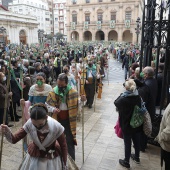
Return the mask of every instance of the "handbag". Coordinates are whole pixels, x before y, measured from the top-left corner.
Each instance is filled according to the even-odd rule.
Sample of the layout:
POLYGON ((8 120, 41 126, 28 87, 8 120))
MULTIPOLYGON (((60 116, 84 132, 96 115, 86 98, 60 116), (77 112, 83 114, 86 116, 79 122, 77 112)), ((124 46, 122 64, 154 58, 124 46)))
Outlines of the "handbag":
POLYGON ((123 135, 121 127, 120 128, 119 117, 114 128, 115 129, 115 133, 118 137, 123 139, 123 135))
POLYGON ((142 99, 141 97, 141 107, 140 107, 137 105, 135 105, 132 116, 130 122, 130 124, 132 128, 136 128, 142 125, 144 120, 144 114, 146 113, 146 109, 145 104, 142 99))
POLYGON ((148 111, 146 111, 144 115, 143 129, 144 132, 146 136, 150 137, 152 132, 152 126, 151 119, 150 115, 148 111))

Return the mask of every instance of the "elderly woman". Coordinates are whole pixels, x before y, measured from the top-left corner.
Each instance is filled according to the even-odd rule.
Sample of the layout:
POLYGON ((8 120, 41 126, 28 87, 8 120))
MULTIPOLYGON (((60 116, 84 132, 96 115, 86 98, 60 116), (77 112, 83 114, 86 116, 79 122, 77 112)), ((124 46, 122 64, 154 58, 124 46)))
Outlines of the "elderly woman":
POLYGON ((160 126, 160 129, 158 134, 157 139, 160 144, 161 148, 161 161, 163 165, 163 159, 165 163, 165 170, 170 170, 170 103, 165 110, 165 112, 164 112, 160 126))
POLYGON ((130 157, 137 163, 139 164, 140 162, 139 156, 140 152, 140 134, 142 130, 142 126, 136 128, 132 128, 130 124, 131 119, 134 109, 136 105, 140 107, 141 107, 141 99, 139 95, 138 96, 138 92, 136 89, 136 85, 134 81, 135 80, 129 79, 124 83, 125 91, 125 92, 120 95, 115 101, 114 103, 118 110, 119 114, 120 127, 121 127, 123 134, 125 149, 125 158, 123 159, 119 159, 119 162, 123 167, 130 168, 130 166, 129 161, 130 157), (131 154, 131 139, 133 142, 135 150, 135 154, 131 154))
MULTIPOLYGON (((3 122, 4 111, 5 103, 5 98, 7 94, 7 89, 5 84, 6 80, 6 76, 1 72, 0 73, 0 124, 4 123, 3 122)), ((9 92, 8 94, 7 109, 8 111, 9 104, 9 100, 12 95, 12 92, 9 92)), ((6 124, 8 124, 8 120, 6 118, 6 124)), ((8 119, 8 116, 7 117, 8 119)))

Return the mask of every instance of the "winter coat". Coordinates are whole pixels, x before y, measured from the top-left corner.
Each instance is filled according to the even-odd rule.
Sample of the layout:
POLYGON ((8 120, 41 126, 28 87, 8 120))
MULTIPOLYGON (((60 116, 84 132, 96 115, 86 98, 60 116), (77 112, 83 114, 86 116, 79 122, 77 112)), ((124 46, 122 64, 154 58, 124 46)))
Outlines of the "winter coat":
POLYGON ((137 128, 132 128, 130 124, 130 122, 133 112, 135 105, 141 106, 141 99, 139 95, 126 96, 122 96, 120 95, 115 101, 114 103, 118 110, 119 114, 120 126, 122 130, 123 133, 126 134, 131 134, 142 131, 142 126, 141 126, 137 128))
POLYGON ((156 137, 162 149, 168 152, 170 152, 170 103, 165 110, 164 114, 163 115, 162 120, 160 125, 160 129, 157 137, 156 137))
POLYGON ((152 123, 153 121, 156 110, 155 109, 156 104, 157 90, 157 83, 156 79, 152 78, 147 78, 146 80, 145 78, 145 83, 149 88, 149 99, 147 104, 146 102, 146 107, 151 117, 152 123))

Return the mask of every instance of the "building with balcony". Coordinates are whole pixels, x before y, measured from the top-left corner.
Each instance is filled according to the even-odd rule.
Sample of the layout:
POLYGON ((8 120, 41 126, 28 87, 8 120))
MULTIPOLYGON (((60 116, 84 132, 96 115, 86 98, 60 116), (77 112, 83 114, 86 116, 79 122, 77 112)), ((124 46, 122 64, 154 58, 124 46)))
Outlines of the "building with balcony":
POLYGON ((63 34, 65 39, 66 39, 67 33, 66 25, 67 23, 66 8, 66 0, 55 0, 53 1, 54 5, 54 26, 55 24, 54 31, 55 33, 59 32, 63 34))
POLYGON ((7 43, 13 43, 20 44, 21 41, 24 44, 38 43, 38 33, 37 35, 38 27, 38 23, 36 17, 18 14, 17 13, 13 13, 9 11, 4 7, 1 4, 0 7, 0 43, 6 44, 7 43))
POLYGON ((38 29, 44 30, 44 33, 49 34, 51 34, 51 22, 48 2, 45 0, 13 0, 13 2, 9 3, 8 6, 8 10, 11 11, 16 14, 19 14, 36 17, 39 24, 38 27, 38 29))
POLYGON ((73 41, 99 41, 103 40, 108 41, 114 41, 123 42, 136 43, 137 39, 136 30, 135 32, 136 25, 136 21, 138 17, 142 18, 143 1, 139 0, 126 0, 128 1, 122 0, 71 0, 67 2, 67 38, 68 42, 73 41))

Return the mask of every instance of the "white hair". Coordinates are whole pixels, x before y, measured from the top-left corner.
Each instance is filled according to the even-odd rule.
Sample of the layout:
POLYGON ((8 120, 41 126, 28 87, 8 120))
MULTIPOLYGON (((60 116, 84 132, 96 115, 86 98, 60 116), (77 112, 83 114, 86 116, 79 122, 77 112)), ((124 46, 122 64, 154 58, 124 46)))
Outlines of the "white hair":
POLYGON ((136 84, 133 79, 130 79, 125 82, 125 86, 126 90, 131 91, 135 91, 136 89, 136 84))

